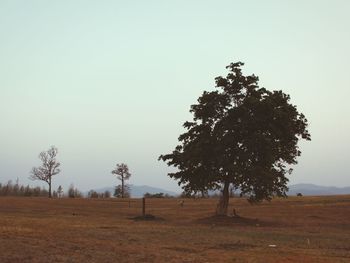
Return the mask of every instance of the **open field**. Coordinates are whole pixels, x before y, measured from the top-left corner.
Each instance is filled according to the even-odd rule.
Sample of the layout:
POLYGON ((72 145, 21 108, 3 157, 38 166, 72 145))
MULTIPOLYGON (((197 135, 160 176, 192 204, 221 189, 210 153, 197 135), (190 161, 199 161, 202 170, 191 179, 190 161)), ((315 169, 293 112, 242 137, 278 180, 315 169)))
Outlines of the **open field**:
POLYGON ((350 262, 350 196, 332 196, 330 197, 291 197, 287 199, 276 199, 271 202, 253 206, 248 204, 244 199, 231 199, 230 201, 242 218, 216 218, 212 217, 217 201, 216 199, 185 200, 183 208, 178 203, 179 199, 147 199, 147 212, 155 216, 157 220, 143 221, 131 219, 141 214, 141 199, 131 199, 130 206, 128 202, 120 202, 115 199, 59 199, 0 197, 0 262, 350 262))

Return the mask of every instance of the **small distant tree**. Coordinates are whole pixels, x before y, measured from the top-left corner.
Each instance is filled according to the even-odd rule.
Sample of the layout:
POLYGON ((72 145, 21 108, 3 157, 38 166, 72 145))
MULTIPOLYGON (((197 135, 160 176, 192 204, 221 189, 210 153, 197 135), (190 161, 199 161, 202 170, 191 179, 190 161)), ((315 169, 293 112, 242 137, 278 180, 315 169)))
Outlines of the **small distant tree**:
POLYGON ((60 199, 63 195, 63 189, 61 185, 60 185, 57 190, 57 194, 60 199))
POLYGON ((107 190, 104 192, 104 198, 110 198, 111 196, 111 192, 107 190))
POLYGON ((42 189, 38 186, 37 186, 35 187, 34 187, 33 191, 33 195, 36 196, 40 196, 41 190, 42 189))
POLYGON ((31 196, 32 194, 32 190, 29 185, 27 185, 24 190, 24 196, 31 196))
POLYGON ((127 165, 123 163, 119 164, 117 164, 115 168, 111 173, 117 176, 117 178, 121 181, 121 185, 120 185, 115 188, 115 192, 114 196, 123 198, 126 197, 130 196, 129 189, 127 188, 130 188, 126 185, 126 181, 129 180, 129 179, 131 175, 129 171, 129 169, 127 165))
POLYGON ((82 193, 75 187, 73 186, 75 185, 71 184, 68 190, 68 197, 71 198, 77 198, 82 197, 82 193))
POLYGON ((23 185, 21 185, 19 190, 20 194, 20 196, 24 196, 25 188, 23 185))
POLYGON ((17 177, 16 182, 16 183, 13 188, 13 195, 17 196, 18 194, 19 196, 19 191, 20 187, 19 184, 19 180, 17 177))
POLYGON ((117 185, 116 188, 115 186, 114 197, 121 198, 129 198, 130 196, 130 187, 128 185, 124 185, 124 187, 121 186, 123 185, 117 185))
POLYGON ((152 197, 152 194, 148 192, 146 192, 143 196, 144 198, 148 198, 152 197))
POLYGON ((42 163, 41 166, 37 167, 33 167, 30 173, 30 179, 35 180, 39 180, 43 181, 47 183, 49 187, 49 188, 48 194, 50 199, 52 195, 51 192, 52 177, 60 172, 59 168, 60 164, 56 159, 57 154, 58 150, 55 146, 51 146, 49 150, 41 152, 39 155, 39 159, 40 159, 42 163))
POLYGON ((97 192, 93 190, 90 190, 88 193, 88 197, 91 198, 98 198, 99 196, 97 192))

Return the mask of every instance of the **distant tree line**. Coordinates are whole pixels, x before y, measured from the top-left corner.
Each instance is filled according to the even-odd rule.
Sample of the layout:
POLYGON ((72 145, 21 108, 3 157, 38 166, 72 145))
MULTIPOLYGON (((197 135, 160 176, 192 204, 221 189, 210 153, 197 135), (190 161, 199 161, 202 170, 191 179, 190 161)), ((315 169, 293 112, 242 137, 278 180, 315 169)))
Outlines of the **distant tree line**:
POLYGON ((18 182, 14 183, 11 180, 6 183, 8 184, 1 184, 0 182, 0 196, 29 196, 27 197, 36 196, 47 196, 49 192, 45 189, 38 186, 34 187, 21 185, 18 182))
MULTIPOLYGON (((15 184, 11 180, 4 184, 0 183, 0 196, 14 196, 37 197, 47 197, 49 192, 48 190, 43 187, 36 186, 34 187, 27 185, 20 185, 17 179, 15 184)), ((62 186, 59 186, 56 191, 55 189, 52 193, 52 197, 57 198, 64 197, 75 198, 79 198, 83 197, 83 194, 76 188, 75 188, 73 184, 71 184, 66 194, 63 191, 63 190, 62 186)))
POLYGON ((111 193, 110 191, 106 191, 102 193, 97 192, 94 190, 90 190, 88 193, 88 198, 109 198, 111 197, 111 193))
POLYGON ((161 192, 159 193, 153 193, 155 194, 149 193, 148 192, 144 194, 144 197, 147 198, 170 198, 174 197, 168 194, 165 194, 161 192))

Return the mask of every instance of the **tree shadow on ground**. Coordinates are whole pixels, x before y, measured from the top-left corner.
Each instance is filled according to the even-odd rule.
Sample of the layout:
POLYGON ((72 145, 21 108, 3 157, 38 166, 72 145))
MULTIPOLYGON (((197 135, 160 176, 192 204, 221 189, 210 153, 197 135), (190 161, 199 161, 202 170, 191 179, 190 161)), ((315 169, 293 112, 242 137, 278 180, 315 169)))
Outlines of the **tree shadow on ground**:
POLYGON ((262 227, 281 226, 281 223, 277 222, 266 221, 255 218, 250 218, 238 216, 221 216, 215 215, 209 217, 203 218, 196 220, 196 223, 213 226, 249 226, 262 227))
POLYGON ((150 214, 145 214, 147 215, 144 215, 128 218, 135 221, 164 221, 164 218, 158 217, 155 216, 150 214))

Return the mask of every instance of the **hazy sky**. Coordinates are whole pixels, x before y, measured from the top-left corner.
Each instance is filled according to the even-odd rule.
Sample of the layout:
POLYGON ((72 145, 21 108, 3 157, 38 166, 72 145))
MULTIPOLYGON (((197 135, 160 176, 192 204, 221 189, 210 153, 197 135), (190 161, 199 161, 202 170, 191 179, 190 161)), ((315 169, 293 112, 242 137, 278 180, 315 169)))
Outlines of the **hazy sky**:
POLYGON ((40 164, 37 154, 53 145, 58 146, 62 172, 52 181, 55 190, 60 184, 66 189, 71 182, 81 190, 117 185, 117 180, 110 173, 116 163, 128 163, 132 176, 129 183, 140 185, 145 184, 172 190, 178 189, 176 182, 165 175, 172 169, 156 159, 160 154, 172 151, 180 134, 183 122, 190 119, 189 109, 204 90, 214 90, 214 77, 227 74, 225 66, 232 62, 241 61, 245 63, 244 70, 246 74, 257 74, 260 78, 260 84, 270 90, 280 89, 291 95, 292 101, 309 120, 312 141, 301 144, 302 155, 290 179, 290 183, 313 183, 323 185, 349 186, 350 140, 350 80, 350 1, 291 0, 261 1, 205 0, 164 1, 112 1, 64 0, 60 1, 0 0, 0 182, 5 183, 18 177, 21 184, 39 184, 28 179, 31 168, 40 164))

